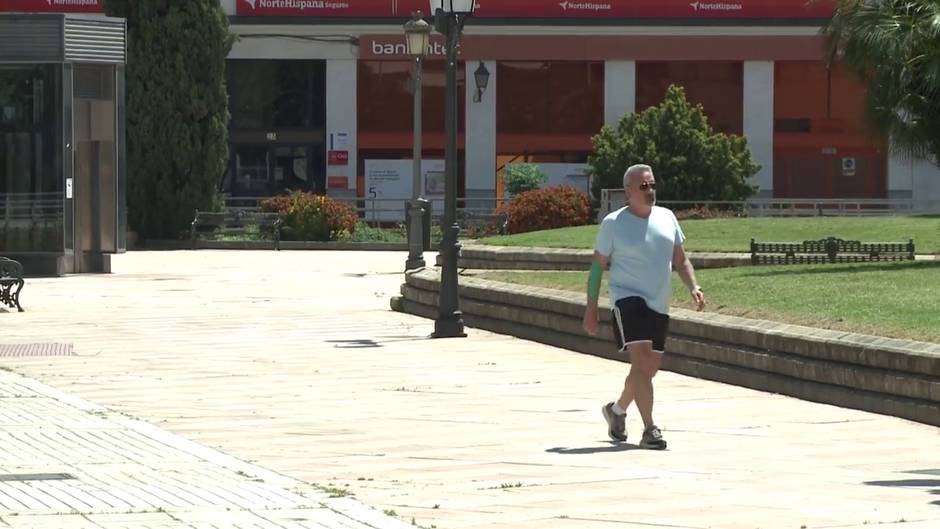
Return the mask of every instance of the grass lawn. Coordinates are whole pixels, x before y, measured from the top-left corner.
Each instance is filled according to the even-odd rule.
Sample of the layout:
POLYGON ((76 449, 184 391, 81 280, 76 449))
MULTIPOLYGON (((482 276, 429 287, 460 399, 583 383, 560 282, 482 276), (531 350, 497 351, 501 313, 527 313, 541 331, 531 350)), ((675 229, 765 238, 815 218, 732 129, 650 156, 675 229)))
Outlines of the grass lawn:
MULTIPOLYGON (((820 239, 831 236, 852 240, 875 242, 889 242, 914 240, 916 252, 920 254, 940 254, 940 217, 853 217, 761 218, 732 218, 701 220, 685 220, 680 223, 687 237, 685 248, 690 251, 749 252, 749 244, 752 237, 760 241, 798 241, 820 239)), ((524 246, 589 249, 593 247, 598 227, 591 225, 481 239, 479 243, 502 246, 524 246)))
MULTIPOLYGON (((698 270, 696 275, 706 294, 708 305, 706 310, 732 315, 889 337, 940 343, 940 262, 905 262, 841 265, 803 265, 729 268, 698 270)), ((487 272, 477 277, 507 282, 584 292, 588 272, 487 272)), ((688 294, 678 277, 674 274, 672 304, 676 307, 693 308, 688 294)), ((607 296, 605 275, 602 295, 607 296)))

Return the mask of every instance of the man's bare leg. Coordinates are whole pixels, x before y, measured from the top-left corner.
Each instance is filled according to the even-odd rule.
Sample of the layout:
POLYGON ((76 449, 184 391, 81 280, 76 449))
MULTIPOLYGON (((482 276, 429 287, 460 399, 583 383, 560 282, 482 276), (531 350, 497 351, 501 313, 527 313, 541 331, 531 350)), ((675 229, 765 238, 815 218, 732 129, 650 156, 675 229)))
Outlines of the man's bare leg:
POLYGON ((647 342, 628 344, 627 348, 631 358, 631 368, 625 380, 624 388, 620 398, 617 402, 618 407, 625 412, 637 397, 637 387, 644 387, 644 392, 650 394, 649 399, 640 396, 645 402, 641 409, 638 401, 638 407, 646 425, 651 424, 652 397, 652 386, 651 379, 658 370, 661 362, 660 355, 652 352, 651 343, 647 342), (645 404, 648 400, 650 404, 648 408, 645 404), (651 418, 649 423, 646 419, 651 418))
POLYGON ((629 350, 632 364, 628 383, 632 390, 633 396, 645 427, 643 437, 640 443, 640 447, 659 449, 663 449, 667 446, 653 420, 654 391, 652 381, 661 366, 662 356, 652 350, 652 343, 644 342, 631 345, 629 350))
POLYGON ((631 374, 633 368, 631 363, 631 371, 625 379, 624 387, 620 398, 617 402, 619 408, 625 412, 632 403, 634 399, 634 394, 633 382, 631 379, 631 374))
POLYGON ((646 428, 654 424, 652 417, 654 398, 652 380, 661 365, 661 358, 659 354, 652 351, 652 342, 640 342, 628 345, 628 350, 631 360, 631 368, 621 400, 618 404, 623 405, 625 400, 628 406, 630 400, 635 400, 639 412, 646 428))

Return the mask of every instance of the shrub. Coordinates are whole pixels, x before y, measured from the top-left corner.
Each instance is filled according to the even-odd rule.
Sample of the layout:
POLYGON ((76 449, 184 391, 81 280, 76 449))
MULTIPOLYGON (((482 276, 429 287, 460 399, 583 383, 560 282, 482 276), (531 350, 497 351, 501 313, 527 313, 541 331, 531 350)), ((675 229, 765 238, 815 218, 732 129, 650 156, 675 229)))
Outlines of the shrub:
POLYGON ((588 160, 589 173, 592 177, 592 194, 599 199, 602 188, 622 189, 624 172, 629 166, 639 163, 649 164, 653 169, 659 187, 657 197, 658 201, 685 200, 708 201, 744 201, 758 190, 746 181, 761 168, 753 162, 746 138, 714 132, 708 122, 701 105, 693 105, 686 98, 684 88, 673 85, 668 88, 663 103, 638 113, 625 114, 615 128, 606 125, 592 138, 593 151, 588 160))
POLYGON ((407 233, 405 225, 400 223, 393 228, 388 228, 374 227, 362 221, 359 221, 354 232, 349 239, 350 242, 382 242, 399 243, 407 240, 407 233))
POLYGON ((506 218, 507 227, 510 234, 589 224, 591 220, 591 208, 587 195, 570 186, 553 186, 547 188, 524 192, 516 196, 507 204, 501 204, 497 209, 497 214, 502 215, 506 218))
POLYGON ((346 240, 355 232, 358 220, 358 216, 353 208, 329 197, 306 192, 295 191, 287 195, 273 197, 262 202, 262 211, 280 213, 285 222, 281 228, 283 240, 308 241, 321 241, 346 240))
POLYGON ((504 182, 508 193, 514 196, 524 192, 538 189, 549 178, 536 164, 524 163, 522 164, 510 164, 505 167, 504 172, 504 182))

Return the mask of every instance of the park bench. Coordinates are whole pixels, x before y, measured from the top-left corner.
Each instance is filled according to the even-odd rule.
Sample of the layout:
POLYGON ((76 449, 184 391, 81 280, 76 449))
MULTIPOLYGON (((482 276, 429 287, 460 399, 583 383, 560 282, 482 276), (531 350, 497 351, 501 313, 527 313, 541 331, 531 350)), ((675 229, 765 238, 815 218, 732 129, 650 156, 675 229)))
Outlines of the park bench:
POLYGON ((906 242, 871 242, 849 241, 833 237, 824 239, 799 242, 761 242, 751 239, 751 265, 846 263, 896 261, 915 260, 913 239, 906 242))
POLYGON ((260 212, 240 209, 217 212, 209 212, 196 210, 194 218, 191 224, 191 233, 192 247, 196 250, 197 232, 201 228, 209 228, 215 231, 219 230, 225 234, 245 233, 247 228, 251 226, 256 226, 260 228, 269 228, 273 231, 274 249, 279 251, 280 239, 280 228, 283 221, 278 213, 260 212))
POLYGON ((0 302, 12 308, 17 308, 19 312, 24 312, 19 301, 19 295, 24 285, 23 274, 23 268, 20 262, 4 257, 0 257, 0 302))

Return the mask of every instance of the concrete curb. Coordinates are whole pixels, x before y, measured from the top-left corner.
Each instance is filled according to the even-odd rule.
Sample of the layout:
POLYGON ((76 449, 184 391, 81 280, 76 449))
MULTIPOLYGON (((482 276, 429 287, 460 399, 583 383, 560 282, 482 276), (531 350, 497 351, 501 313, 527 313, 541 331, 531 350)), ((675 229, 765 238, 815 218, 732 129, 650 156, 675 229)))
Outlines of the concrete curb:
MULTIPOLYGON (((593 250, 528 247, 512 247, 490 246, 473 243, 464 243, 461 248, 458 267, 466 269, 505 270, 540 270, 579 271, 588 269, 593 255, 593 250)), ((751 266, 750 253, 702 252, 688 252, 689 259, 696 269, 751 266)), ((915 260, 935 260, 938 256, 928 255, 917 255, 915 260)), ((442 258, 439 254, 436 263, 439 267, 442 263, 442 258)))
MULTIPOLYGON (((674 372, 792 396, 808 400, 901 417, 940 427, 940 344, 899 340, 706 313, 674 309, 663 369, 674 372)), ((579 326, 584 307, 583 296, 574 293, 519 285, 511 285, 469 277, 461 277, 461 307, 467 325, 617 360, 626 360, 625 356, 613 350, 610 311, 606 303, 602 303, 600 338, 588 337, 579 326)), ((392 300, 392 309, 431 318, 436 317, 439 277, 436 270, 424 269, 406 275, 400 297, 392 300)))
MULTIPOLYGON (((593 250, 526 247, 511 247, 489 246, 478 244, 463 244, 457 266, 466 269, 539 270, 588 270, 593 256, 593 250)), ((710 268, 721 268, 739 266, 750 266, 750 254, 742 253, 689 253, 689 259, 697 269, 710 268)), ((436 258, 438 267, 443 263, 440 255, 436 258)))
MULTIPOLYGON (((281 250, 328 250, 361 251, 408 251, 408 243, 358 242, 345 242, 281 241, 280 246, 281 250)), ((263 250, 274 251, 274 241, 217 241, 197 240, 196 249, 235 250, 263 250)), ((187 240, 149 240, 134 250, 193 250, 192 242, 187 240)))

